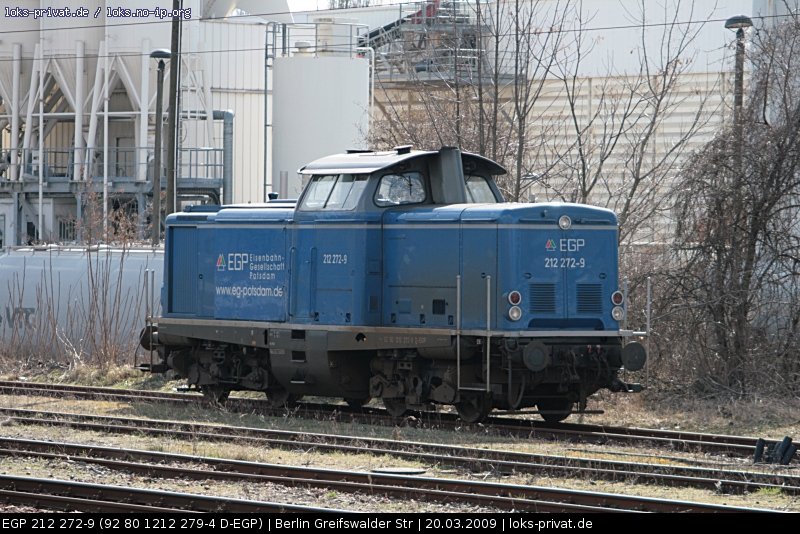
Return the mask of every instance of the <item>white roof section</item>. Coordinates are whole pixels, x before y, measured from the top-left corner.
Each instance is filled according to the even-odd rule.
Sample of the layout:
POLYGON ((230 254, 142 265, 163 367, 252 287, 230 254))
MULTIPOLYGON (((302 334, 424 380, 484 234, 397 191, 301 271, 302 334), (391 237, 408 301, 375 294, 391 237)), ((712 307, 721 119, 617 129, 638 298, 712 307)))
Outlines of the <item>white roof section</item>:
POLYGON ((212 0, 205 3, 203 7, 203 18, 221 18, 232 14, 235 10, 239 10, 255 17, 258 17, 268 21, 287 23, 293 22, 290 8, 287 0, 212 0))

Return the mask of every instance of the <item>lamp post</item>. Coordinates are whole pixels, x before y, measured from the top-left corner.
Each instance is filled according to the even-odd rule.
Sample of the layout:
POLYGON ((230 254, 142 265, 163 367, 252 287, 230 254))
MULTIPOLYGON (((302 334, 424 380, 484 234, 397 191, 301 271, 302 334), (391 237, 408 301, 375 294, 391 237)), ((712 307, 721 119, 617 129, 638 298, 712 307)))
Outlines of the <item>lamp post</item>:
POLYGON ((170 51, 165 49, 157 49, 151 52, 150 57, 158 60, 155 130, 153 185, 152 218, 152 230, 151 241, 153 246, 157 246, 160 241, 161 207, 161 200, 160 196, 161 190, 161 147, 162 109, 163 82, 165 65, 164 60, 170 58, 170 51))
POLYGON ((735 68, 734 107, 734 122, 737 129, 741 130, 742 122, 743 92, 743 84, 745 45, 745 29, 752 26, 752 21, 748 16, 742 15, 738 15, 728 19, 725 24, 726 29, 736 30, 737 45, 736 45, 735 68))

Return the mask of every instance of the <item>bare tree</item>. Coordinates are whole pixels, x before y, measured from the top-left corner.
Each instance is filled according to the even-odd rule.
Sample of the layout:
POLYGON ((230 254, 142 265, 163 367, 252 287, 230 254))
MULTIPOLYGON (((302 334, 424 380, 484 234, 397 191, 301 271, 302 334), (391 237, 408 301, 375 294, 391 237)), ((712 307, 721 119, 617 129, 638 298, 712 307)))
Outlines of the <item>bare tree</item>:
POLYGON ((800 385, 800 364, 797 359, 800 306, 798 279, 800 271, 800 78, 796 51, 800 48, 800 25, 796 19, 758 34, 752 56, 753 72, 749 100, 742 114, 742 132, 733 123, 688 163, 675 193, 678 204, 674 268, 669 279, 675 303, 665 312, 687 327, 690 336, 686 346, 693 351, 683 366, 693 368, 693 377, 702 383, 741 394, 777 388, 797 392, 800 385))
POLYGON ((717 107, 710 104, 711 90, 701 94, 687 88, 690 67, 694 58, 693 44, 704 25, 681 25, 679 19, 681 1, 664 9, 663 18, 665 22, 657 50, 647 44, 657 30, 648 26, 645 2, 641 2, 638 13, 628 13, 629 18, 640 26, 640 45, 638 49, 638 72, 619 72, 609 69, 605 76, 589 77, 582 73, 594 46, 586 29, 594 15, 578 9, 575 30, 551 72, 560 85, 560 96, 565 104, 563 126, 552 125, 542 137, 548 148, 537 163, 545 196, 566 201, 601 204, 615 211, 620 219, 620 241, 625 242, 634 234, 639 241, 655 241, 657 236, 643 232, 643 226, 657 219, 664 221, 668 214, 669 203, 664 202, 665 194, 686 157, 687 149, 699 133, 703 132, 717 107), (690 116, 688 120, 682 119, 679 133, 664 135, 664 128, 677 113, 690 116), (552 130, 560 130, 563 135, 551 135, 552 130))
POLYGON ((563 30, 573 14, 572 1, 547 2, 516 0, 512 2, 496 2, 493 10, 486 10, 477 2, 468 14, 459 10, 459 4, 442 3, 429 30, 415 33, 407 27, 393 43, 385 44, 378 54, 393 61, 404 83, 398 83, 392 75, 377 76, 383 98, 377 98, 384 118, 375 122, 373 128, 373 143, 379 146, 390 146, 410 142, 417 146, 432 148, 444 145, 453 145, 489 156, 508 168, 512 174, 500 184, 509 198, 519 198, 524 176, 537 143, 529 138, 529 124, 538 120, 534 116, 535 104, 545 86, 548 73, 558 57, 556 53, 567 35, 563 30))
MULTIPOLYGON (((397 90, 384 86, 381 101, 384 120, 376 121, 374 141, 381 146, 411 143, 428 148, 448 144, 487 155, 511 171, 499 184, 509 200, 528 200, 527 190, 534 179, 540 179, 536 190, 545 198, 600 204, 615 210, 621 219, 623 242, 668 205, 656 200, 676 174, 688 147, 713 114, 708 88, 700 94, 687 89, 686 75, 692 60, 691 46, 703 25, 680 26, 677 15, 665 9, 662 36, 658 50, 649 50, 645 34, 652 38, 653 29, 646 22, 645 3, 630 18, 640 25, 639 69, 634 72, 615 72, 611 67, 604 77, 586 77, 585 70, 594 46, 589 29, 593 16, 590 6, 568 0, 549 2, 515 0, 495 3, 492 10, 474 6, 476 63, 473 69, 458 70, 459 61, 454 63, 455 76, 431 80, 427 69, 420 73, 420 56, 414 54, 407 67, 408 83, 397 90), (681 133, 668 139, 662 134, 665 126, 679 111, 685 114, 688 108, 692 120, 683 120, 681 133)), ((408 54, 409 45, 394 50, 393 54, 408 54)), ((438 41, 429 34, 422 41, 428 45, 438 41)))

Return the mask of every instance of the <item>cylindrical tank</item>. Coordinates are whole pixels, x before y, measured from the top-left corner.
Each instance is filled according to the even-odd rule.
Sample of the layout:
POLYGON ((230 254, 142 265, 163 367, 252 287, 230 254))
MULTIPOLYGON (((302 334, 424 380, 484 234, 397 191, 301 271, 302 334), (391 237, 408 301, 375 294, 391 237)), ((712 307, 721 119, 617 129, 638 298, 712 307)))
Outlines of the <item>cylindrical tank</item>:
POLYGON ((288 196, 297 198, 302 189, 302 185, 296 170, 310 161, 328 154, 343 152, 348 149, 365 147, 368 130, 369 92, 369 63, 367 59, 355 56, 314 56, 302 54, 288 57, 279 57, 274 60, 273 94, 272 173, 274 191, 282 171, 288 174, 288 196))
POLYGON ((346 19, 327 17, 319 17, 312 20, 316 25, 316 41, 317 55, 322 56, 352 56, 356 45, 357 37, 355 24, 357 23, 357 19, 346 19))
MULTIPOLYGON (((20 55, 22 63, 20 67, 21 73, 18 82, 20 89, 20 99, 23 98, 29 87, 31 70, 36 46, 40 40, 40 29, 41 19, 36 19, 32 16, 27 17, 10 15, 21 15, 26 10, 38 9, 40 5, 40 0, 23 0, 18 2, 14 2, 12 7, 2 8, 10 10, 7 14, 3 12, 3 22, 7 31, 0 40, 0 80, 10 93, 13 82, 13 70, 14 64, 12 60, 15 46, 20 44, 20 55)), ((14 103, 8 102, 5 107, 7 113, 11 113, 10 109, 14 103)), ((23 113, 21 102, 15 102, 19 109, 23 113)))
MULTIPOLYGON (((40 38, 39 31, 42 19, 38 19, 33 16, 22 16, 26 10, 32 11, 40 7, 40 0, 22 0, 11 3, 6 3, 2 12, 5 32, 0 42, 0 57, 11 57, 14 43, 20 43, 23 47, 23 53, 25 57, 32 57, 34 49, 40 38)), ((5 69, 5 65, 0 64, 0 68, 5 69)))
POLYGON ((153 301, 153 315, 160 315, 159 295, 162 283, 163 251, 149 249, 69 248, 52 247, 40 249, 28 248, 6 250, 0 253, 0 334, 9 357, 39 361, 67 361, 100 359, 104 362, 129 363, 138 344, 138 336, 153 301), (154 284, 145 281, 147 269, 155 271, 154 284))

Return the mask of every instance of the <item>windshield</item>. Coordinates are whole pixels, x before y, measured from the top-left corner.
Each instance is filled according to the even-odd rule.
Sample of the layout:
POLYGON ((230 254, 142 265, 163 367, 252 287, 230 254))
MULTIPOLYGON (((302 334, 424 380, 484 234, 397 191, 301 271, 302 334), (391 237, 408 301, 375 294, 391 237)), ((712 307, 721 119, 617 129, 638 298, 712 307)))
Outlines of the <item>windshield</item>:
POLYGON ((337 175, 324 175, 314 176, 308 186, 299 209, 312 210, 354 210, 367 183, 368 175, 339 174, 337 175))
POLYGON ((473 203, 496 203, 498 202, 486 178, 478 175, 466 175, 465 180, 468 202, 473 203))
POLYGON ((377 190, 375 200, 376 205, 380 207, 393 206, 405 204, 413 204, 425 202, 426 197, 425 179, 421 173, 413 171, 396 174, 387 174, 382 177, 377 190))

